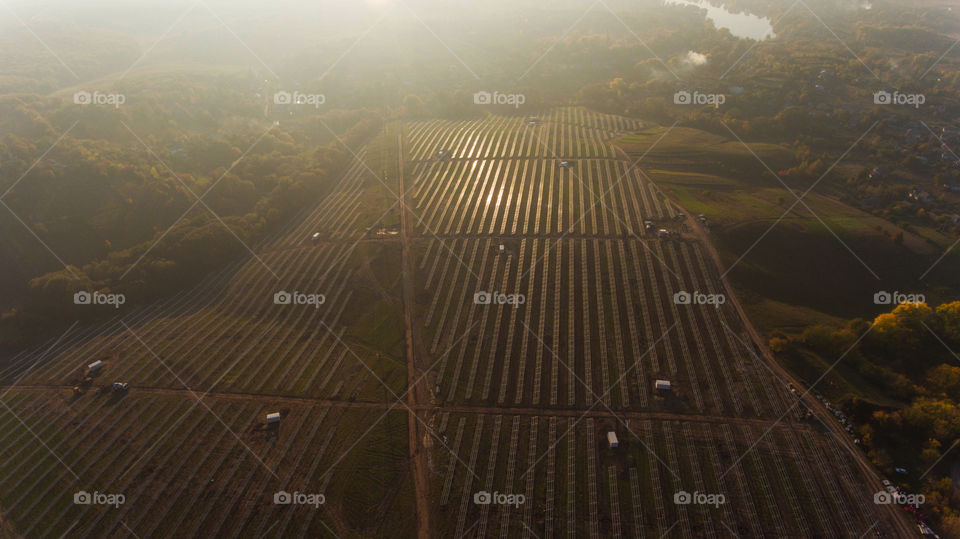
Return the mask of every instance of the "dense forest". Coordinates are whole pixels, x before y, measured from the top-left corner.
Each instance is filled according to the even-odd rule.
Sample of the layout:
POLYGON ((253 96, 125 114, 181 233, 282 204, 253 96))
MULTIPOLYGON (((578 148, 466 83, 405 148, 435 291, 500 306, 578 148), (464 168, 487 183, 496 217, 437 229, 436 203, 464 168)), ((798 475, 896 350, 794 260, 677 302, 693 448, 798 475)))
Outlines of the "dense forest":
POLYGON ((896 468, 905 468, 920 480, 910 488, 926 493, 927 501, 923 510, 938 520, 952 537, 960 532, 960 515, 954 503, 953 487, 949 477, 933 472, 945 453, 960 437, 960 358, 955 351, 960 350, 960 302, 953 301, 933 308, 924 303, 904 303, 870 321, 861 319, 851 320, 841 327, 821 325, 811 327, 795 337, 776 332, 771 339, 771 347, 782 360, 807 376, 816 379, 824 369, 817 358, 843 358, 837 368, 846 372, 845 377, 862 377, 882 395, 882 401, 867 399, 845 387, 845 380, 829 377, 820 388, 825 392, 843 395, 835 403, 855 424, 859 443, 878 467, 893 476, 896 468))

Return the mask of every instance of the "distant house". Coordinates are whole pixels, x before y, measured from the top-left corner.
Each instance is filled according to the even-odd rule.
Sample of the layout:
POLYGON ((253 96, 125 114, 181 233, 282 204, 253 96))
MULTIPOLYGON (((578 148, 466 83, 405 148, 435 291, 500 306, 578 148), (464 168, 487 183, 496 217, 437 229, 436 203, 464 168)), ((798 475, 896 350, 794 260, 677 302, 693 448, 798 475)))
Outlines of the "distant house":
POLYGON ((921 203, 929 203, 935 201, 934 197, 927 192, 922 190, 917 190, 915 189, 908 195, 910 199, 914 200, 921 203))
POLYGON ((876 167, 872 169, 869 175, 869 178, 875 180, 886 178, 888 174, 887 170, 883 167, 876 167))
POLYGON ((943 127, 941 134, 941 141, 946 143, 947 142, 954 143, 960 140, 960 129, 953 127, 943 127))

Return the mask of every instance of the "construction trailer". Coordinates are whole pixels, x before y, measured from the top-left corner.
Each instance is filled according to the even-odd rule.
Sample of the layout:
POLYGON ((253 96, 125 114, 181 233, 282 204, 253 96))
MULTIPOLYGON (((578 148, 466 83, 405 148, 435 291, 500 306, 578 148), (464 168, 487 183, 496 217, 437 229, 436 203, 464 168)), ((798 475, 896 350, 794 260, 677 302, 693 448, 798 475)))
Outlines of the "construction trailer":
POLYGON ((610 449, 616 449, 619 445, 618 439, 614 431, 608 431, 607 435, 607 439, 610 449))
POLYGON ((671 382, 667 380, 661 380, 657 379, 655 383, 655 389, 661 391, 671 391, 671 382))
POLYGON ((268 413, 266 417, 266 421, 268 425, 271 424, 279 423, 281 419, 281 416, 279 412, 272 413, 268 413))
POLYGON ((92 373, 99 371, 103 366, 104 365, 102 360, 97 360, 87 366, 89 372, 92 373))

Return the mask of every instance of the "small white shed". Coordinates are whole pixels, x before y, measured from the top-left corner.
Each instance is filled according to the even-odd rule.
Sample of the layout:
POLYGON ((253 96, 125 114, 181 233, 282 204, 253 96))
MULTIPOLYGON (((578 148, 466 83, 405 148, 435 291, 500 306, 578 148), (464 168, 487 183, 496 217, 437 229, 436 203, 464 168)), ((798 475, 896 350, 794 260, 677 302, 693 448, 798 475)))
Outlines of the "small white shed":
POLYGON ((498 248, 498 251, 500 255, 505 254, 506 250, 506 248, 504 244, 500 244, 498 248))
POLYGON ((99 370, 103 367, 103 363, 102 360, 98 360, 88 365, 88 367, 89 371, 94 372, 98 371, 99 370))
POLYGON ((671 389, 671 382, 668 380, 661 380, 657 379, 655 383, 655 390, 670 391, 671 389))
POLYGON ((266 417, 267 424, 270 424, 279 423, 281 419, 281 416, 279 412, 275 412, 273 413, 268 413, 266 417))
POLYGON ((619 444, 618 439, 614 431, 608 431, 607 436, 608 444, 611 449, 617 448, 619 444))

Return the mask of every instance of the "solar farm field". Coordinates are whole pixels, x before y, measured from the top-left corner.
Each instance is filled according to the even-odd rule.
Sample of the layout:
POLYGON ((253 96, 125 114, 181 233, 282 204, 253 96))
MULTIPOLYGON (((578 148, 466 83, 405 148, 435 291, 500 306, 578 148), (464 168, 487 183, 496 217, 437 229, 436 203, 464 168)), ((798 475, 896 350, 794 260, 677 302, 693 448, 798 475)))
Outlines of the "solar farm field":
POLYGON ((644 128, 640 121, 562 107, 532 118, 491 116, 478 120, 432 120, 390 124, 356 156, 333 191, 221 272, 164 301, 121 310, 105 323, 79 328, 0 362, 1 518, 23 536, 202 537, 853 537, 896 527, 894 508, 872 503, 880 481, 817 416, 807 417, 786 380, 762 359, 738 310, 717 298, 726 294, 705 244, 689 233, 682 211, 664 200, 636 165, 607 141, 644 128), (74 503, 85 492, 123 494, 117 505, 74 503), (283 494, 323 495, 315 504, 283 502, 283 494), (279 423, 264 422, 268 413, 280 413, 279 423), (112 382, 131 384, 128 390, 111 389, 112 382))
POLYGON ((432 496, 439 507, 438 534, 447 537, 725 537, 855 537, 891 526, 895 515, 872 502, 880 481, 853 463, 848 449, 815 418, 805 420, 789 385, 760 358, 736 311, 728 304, 701 304, 688 298, 726 294, 711 260, 674 208, 645 180, 641 170, 605 143, 643 125, 577 109, 560 109, 531 120, 495 117, 473 122, 418 122, 406 127, 407 185, 415 204, 418 310, 426 358, 420 358, 438 407, 431 424, 446 442, 434 450, 432 496), (725 504, 683 503, 683 494, 722 493, 725 504), (480 494, 523 495, 523 504, 489 502, 475 498, 480 494), (656 380, 670 381, 670 391, 655 390, 656 380), (608 433, 614 432, 619 446, 611 448, 608 433))
POLYGON ((872 497, 864 497, 854 471, 844 466, 841 450, 826 437, 780 425, 765 433, 769 425, 750 421, 639 419, 642 415, 602 413, 513 414, 507 409, 504 414, 454 413, 439 418, 461 462, 450 453, 439 458, 442 473, 434 484, 446 521, 441 524, 440 536, 511 537, 698 537, 835 537, 858 536, 879 518, 872 497), (526 496, 523 505, 474 504, 475 492, 517 493, 526 496), (675 493, 724 493, 724 503, 717 505, 675 504, 675 493), (618 430, 621 446, 614 450, 607 449, 604 434, 609 430, 618 430), (764 434, 763 441, 750 449, 750 444, 764 434))

